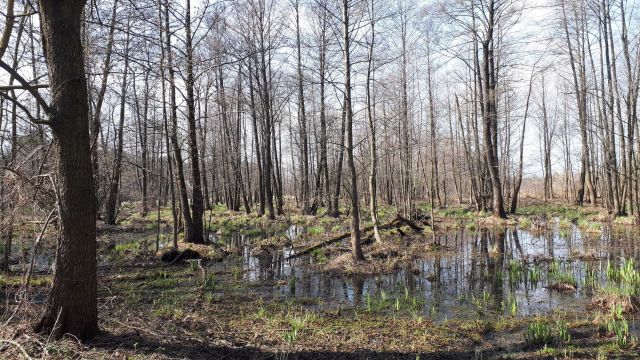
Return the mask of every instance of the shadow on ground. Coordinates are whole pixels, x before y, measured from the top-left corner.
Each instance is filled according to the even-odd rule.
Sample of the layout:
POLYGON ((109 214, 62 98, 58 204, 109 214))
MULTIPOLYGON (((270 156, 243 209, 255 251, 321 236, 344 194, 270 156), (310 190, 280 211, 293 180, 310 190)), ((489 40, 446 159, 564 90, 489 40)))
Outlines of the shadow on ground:
POLYGON ((147 356, 160 356, 183 359, 229 359, 264 360, 269 359, 332 360, 355 359, 383 360, 448 359, 473 359, 480 358, 473 348, 466 351, 448 351, 419 354, 415 353, 375 352, 360 350, 351 352, 313 351, 295 351, 283 353, 273 353, 250 347, 231 347, 219 346, 193 341, 176 343, 166 342, 161 343, 141 336, 135 332, 127 335, 117 335, 103 334, 85 345, 96 350, 106 351, 113 354, 117 351, 147 356))

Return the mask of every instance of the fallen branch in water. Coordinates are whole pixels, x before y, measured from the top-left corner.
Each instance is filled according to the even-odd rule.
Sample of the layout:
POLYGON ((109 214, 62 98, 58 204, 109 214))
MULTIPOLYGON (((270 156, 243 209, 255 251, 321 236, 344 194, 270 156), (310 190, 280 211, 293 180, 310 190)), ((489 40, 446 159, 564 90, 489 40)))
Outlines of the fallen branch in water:
MULTIPOLYGON (((350 238, 351 234, 350 232, 343 234, 339 236, 319 243, 306 248, 301 251, 291 255, 284 260, 292 259, 301 256, 308 254, 316 250, 324 247, 341 241, 350 238)), ((413 222, 399 215, 395 215, 397 216, 391 222, 378 226, 379 230, 385 230, 393 228, 398 228, 405 224, 417 232, 420 232, 424 229, 413 222)), ((365 235, 363 234, 373 231, 373 226, 369 226, 361 230, 361 234, 365 235)))

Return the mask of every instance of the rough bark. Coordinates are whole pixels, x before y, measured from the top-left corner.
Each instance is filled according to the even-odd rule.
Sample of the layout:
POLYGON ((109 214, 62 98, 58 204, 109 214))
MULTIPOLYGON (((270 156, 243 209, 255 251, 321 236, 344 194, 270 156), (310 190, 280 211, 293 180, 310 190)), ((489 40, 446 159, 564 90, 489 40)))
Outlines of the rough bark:
POLYGON ((343 47, 344 65, 345 77, 344 82, 345 104, 346 132, 346 144, 347 160, 350 176, 350 192, 351 206, 350 217, 352 254, 354 261, 360 261, 364 259, 361 247, 360 218, 359 202, 357 182, 357 172, 355 167, 353 135, 353 120, 352 103, 350 45, 351 40, 349 10, 350 7, 349 0, 343 0, 343 38, 344 42, 343 47))
POLYGON ((95 194, 90 151, 88 96, 84 64, 84 54, 81 39, 81 21, 85 0, 59 2, 50 0, 39 0, 42 37, 52 94, 50 106, 51 114, 51 127, 58 158, 57 166, 58 188, 59 236, 56 251, 56 263, 52 285, 43 316, 34 329, 39 332, 50 333, 56 338, 68 333, 82 340, 90 339, 98 333, 97 314, 96 269, 96 217, 95 194))

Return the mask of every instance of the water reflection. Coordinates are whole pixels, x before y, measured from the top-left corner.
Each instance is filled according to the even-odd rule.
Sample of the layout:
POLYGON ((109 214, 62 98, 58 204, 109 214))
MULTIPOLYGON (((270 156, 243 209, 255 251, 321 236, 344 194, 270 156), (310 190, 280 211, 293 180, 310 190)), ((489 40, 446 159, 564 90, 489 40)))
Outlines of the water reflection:
MULTIPOLYGON (((443 317, 477 315, 480 304, 487 311, 529 315, 549 312, 557 308, 580 311, 586 308, 593 290, 589 283, 606 284, 606 266, 608 260, 616 262, 621 258, 638 257, 638 248, 634 240, 638 231, 630 228, 605 228, 598 234, 583 233, 576 226, 564 230, 556 226, 548 230, 533 232, 509 228, 472 231, 465 229, 436 236, 435 241, 445 246, 448 250, 433 252, 400 268, 396 273, 374 276, 344 276, 322 273, 306 265, 313 263, 313 257, 303 257, 293 260, 285 260, 294 252, 288 246, 268 255, 254 256, 251 249, 251 238, 238 235, 227 238, 229 246, 241 249, 242 256, 213 266, 224 267, 241 267, 244 279, 255 283, 251 290, 271 298, 288 297, 319 299, 319 307, 330 308, 341 306, 364 306, 373 299, 416 299, 423 312, 436 313, 443 317), (563 293, 549 289, 558 271, 577 281, 577 290, 563 293), (295 286, 291 287, 291 277, 295 277, 295 286)), ((297 228, 288 230, 286 235, 293 240, 303 230, 297 228)))

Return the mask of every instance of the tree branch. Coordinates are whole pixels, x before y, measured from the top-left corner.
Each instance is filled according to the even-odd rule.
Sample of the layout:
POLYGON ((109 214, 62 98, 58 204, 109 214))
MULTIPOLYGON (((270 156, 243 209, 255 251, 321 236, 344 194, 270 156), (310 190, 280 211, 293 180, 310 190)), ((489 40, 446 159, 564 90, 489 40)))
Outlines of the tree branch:
MULTIPOLYGON (((13 90, 29 90, 26 88, 22 85, 0 85, 0 92, 5 92, 13 90)), ((34 89, 48 88, 50 86, 47 84, 37 84, 29 86, 34 89)))
POLYGON ((31 113, 28 108, 27 108, 16 99, 13 98, 7 95, 6 93, 0 92, 0 97, 2 97, 13 103, 21 109, 28 116, 30 121, 35 124, 51 125, 51 121, 47 120, 38 119, 34 117, 31 113))
POLYGON ((55 112, 49 105, 42 97, 38 92, 36 88, 28 83, 17 71, 10 67, 10 66, 0 59, 0 67, 2 68, 15 78, 24 88, 32 94, 38 103, 45 111, 49 116, 54 116, 55 112))

